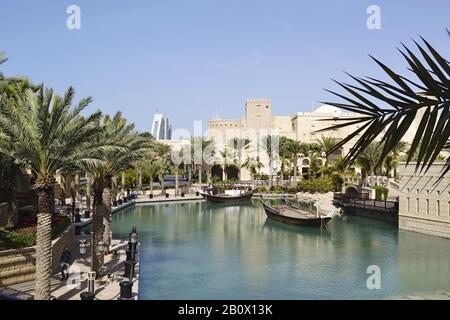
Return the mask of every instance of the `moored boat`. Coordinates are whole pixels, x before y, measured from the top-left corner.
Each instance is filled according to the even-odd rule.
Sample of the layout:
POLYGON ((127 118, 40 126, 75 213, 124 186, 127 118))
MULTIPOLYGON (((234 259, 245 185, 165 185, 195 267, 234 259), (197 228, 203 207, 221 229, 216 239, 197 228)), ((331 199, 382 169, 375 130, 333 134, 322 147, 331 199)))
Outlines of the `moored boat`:
POLYGON ((319 227, 323 228, 327 226, 325 225, 333 218, 330 216, 321 216, 302 209, 298 207, 293 206, 286 202, 280 205, 273 205, 266 203, 263 199, 262 203, 265 211, 268 218, 278 221, 291 224, 304 226, 319 227))
POLYGON ((218 187, 213 187, 211 188, 207 188, 200 193, 208 201, 218 203, 233 203, 237 202, 248 201, 252 199, 254 193, 254 189, 244 189, 240 188, 225 190, 224 193, 218 193, 218 187))

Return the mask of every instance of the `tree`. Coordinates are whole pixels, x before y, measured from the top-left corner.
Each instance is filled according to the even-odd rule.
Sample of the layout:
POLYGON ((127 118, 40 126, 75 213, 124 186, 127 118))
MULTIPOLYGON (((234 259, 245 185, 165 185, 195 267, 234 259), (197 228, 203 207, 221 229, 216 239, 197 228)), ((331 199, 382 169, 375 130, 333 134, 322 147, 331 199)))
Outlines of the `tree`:
POLYGON ((239 171, 238 181, 239 180, 241 180, 242 172, 242 168, 246 166, 243 160, 243 154, 244 150, 248 150, 250 145, 250 139, 244 138, 239 138, 235 137, 237 138, 233 138, 228 141, 228 149, 233 153, 234 159, 234 163, 237 167, 239 171))
POLYGON ((262 138, 261 145, 262 149, 263 148, 267 154, 269 161, 268 165, 269 169, 269 188, 271 188, 273 184, 273 180, 272 182, 273 176, 273 170, 272 166, 274 161, 278 158, 279 154, 279 145, 280 137, 276 135, 267 135, 262 138))
POLYGON ((5 103, 0 103, 0 120, 2 131, 2 138, 0 148, 0 152, 14 159, 16 163, 31 171, 35 178, 33 188, 38 198, 38 216, 36 243, 36 269, 35 300, 50 299, 50 277, 52 273, 51 211, 52 189, 55 183, 55 175, 69 166, 78 165, 83 162, 98 162, 97 154, 101 147, 92 142, 94 137, 99 133, 99 129, 96 125, 101 113, 95 113, 86 118, 79 115, 91 101, 91 98, 82 99, 76 106, 72 107, 72 103, 75 92, 73 88, 69 88, 63 97, 57 95, 50 89, 45 89, 41 84, 36 93, 30 89, 19 95, 17 100, 9 100, 5 103), (4 147, 10 145, 13 141, 14 148, 4 147))
MULTIPOLYGON (((330 130, 358 124, 361 126, 334 147, 336 150, 360 135, 354 146, 346 156, 343 165, 349 165, 357 160, 370 143, 374 142, 380 137, 379 145, 383 145, 380 160, 384 159, 400 142, 419 114, 423 114, 410 148, 407 154, 406 163, 414 161, 416 165, 416 171, 427 171, 437 158, 442 150, 449 147, 450 127, 449 115, 450 111, 450 63, 431 46, 425 39, 421 38, 423 45, 413 41, 420 52, 420 56, 416 55, 405 45, 399 50, 415 77, 414 79, 409 79, 397 73, 376 58, 371 57, 386 74, 391 81, 387 82, 369 77, 363 78, 349 75, 358 84, 354 85, 339 82, 335 82, 349 94, 347 95, 329 91, 344 101, 329 104, 353 112, 360 113, 360 117, 335 125, 320 131, 330 130), (417 150, 418 152, 417 160, 412 159, 417 150)), ((446 162, 441 173, 441 179, 450 169, 450 157, 446 162)))
MULTIPOLYGON (((93 227, 94 235, 94 245, 103 238, 107 253, 111 241, 110 237, 111 229, 110 223, 112 210, 112 200, 113 188, 112 181, 114 176, 131 168, 133 163, 138 161, 144 157, 151 149, 151 140, 140 135, 135 129, 134 125, 129 123, 122 115, 121 112, 117 112, 113 117, 107 115, 103 117, 103 123, 99 125, 100 133, 97 138, 98 142, 104 145, 114 146, 114 148, 103 150, 100 154, 102 161, 87 165, 83 169, 90 173, 93 178, 94 194, 93 227)), ((102 257, 99 255, 95 261, 94 266, 95 271, 102 263, 102 257)))
POLYGON ((330 156, 333 151, 334 151, 334 146, 340 141, 336 138, 332 137, 328 137, 322 136, 321 139, 316 140, 322 151, 323 152, 325 153, 326 157, 326 161, 325 166, 329 165, 330 163, 330 156))
POLYGON ((380 162, 381 153, 381 149, 379 145, 374 143, 368 145, 358 157, 356 163, 361 169, 361 184, 365 186, 366 182, 367 176, 371 176, 377 172, 382 166, 380 162))
POLYGON ((305 153, 306 147, 306 145, 298 141, 292 140, 289 145, 289 147, 291 158, 294 168, 294 180, 295 184, 297 184, 298 178, 298 158, 300 154, 305 153))
POLYGON ((245 167, 249 170, 251 174, 252 180, 255 180, 255 175, 259 173, 261 168, 264 167, 264 166, 260 160, 260 156, 256 156, 256 158, 252 157, 248 157, 246 161, 245 162, 245 167))
POLYGON ((150 155, 143 163, 142 169, 145 176, 149 177, 150 181, 150 194, 153 194, 153 183, 156 176, 157 176, 160 169, 159 166, 158 158, 156 152, 154 152, 150 154, 150 155))

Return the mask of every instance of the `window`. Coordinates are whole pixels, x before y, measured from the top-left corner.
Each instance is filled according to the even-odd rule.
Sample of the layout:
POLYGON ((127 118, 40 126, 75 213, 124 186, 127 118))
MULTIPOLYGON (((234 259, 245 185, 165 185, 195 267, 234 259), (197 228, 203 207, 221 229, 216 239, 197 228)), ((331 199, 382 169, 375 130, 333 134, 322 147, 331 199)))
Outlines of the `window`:
POLYGON ((407 212, 411 211, 410 210, 410 199, 411 198, 407 197, 407 212))
POLYGON ((416 213, 419 213, 419 198, 417 198, 416 201, 416 213))
POLYGON ((428 216, 429 212, 429 199, 426 199, 426 213, 428 216))
POLYGON ((440 216, 440 200, 437 200, 437 211, 436 215, 439 216, 440 216))

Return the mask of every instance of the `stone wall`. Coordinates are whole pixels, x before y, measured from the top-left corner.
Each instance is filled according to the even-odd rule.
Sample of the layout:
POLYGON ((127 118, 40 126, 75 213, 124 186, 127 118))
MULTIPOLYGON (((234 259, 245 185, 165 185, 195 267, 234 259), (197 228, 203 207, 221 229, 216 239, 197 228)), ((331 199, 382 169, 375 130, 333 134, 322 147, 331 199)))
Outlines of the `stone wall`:
POLYGON ((8 221, 8 216, 9 210, 8 203, 4 202, 6 203, 0 203, 0 227, 6 226, 6 225, 8 221))
MULTIPOLYGON (((35 255, 36 251, 35 247, 31 247, 27 248, 10 250, 0 252, 0 286, 6 286, 34 280, 35 274, 35 255)), ((68 247, 70 251, 74 245, 75 233, 75 229, 73 225, 69 225, 61 235, 52 242, 53 247, 52 262, 52 269, 54 273, 59 272, 59 258, 65 247, 68 247)))
POLYGON ((442 179, 438 181, 444 163, 438 162, 431 166, 429 170, 425 173, 415 173, 415 166, 411 165, 405 167, 400 163, 399 207, 399 228, 405 230, 443 237, 450 238, 450 173, 447 173, 442 179))

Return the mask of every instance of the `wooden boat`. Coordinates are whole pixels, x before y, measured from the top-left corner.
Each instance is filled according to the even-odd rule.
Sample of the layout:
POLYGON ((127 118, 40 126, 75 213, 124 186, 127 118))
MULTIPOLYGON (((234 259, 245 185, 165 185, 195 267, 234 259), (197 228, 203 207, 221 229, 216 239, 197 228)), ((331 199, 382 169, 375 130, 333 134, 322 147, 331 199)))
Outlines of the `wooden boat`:
POLYGON ((278 221, 291 224, 304 226, 319 227, 323 228, 333 218, 329 216, 317 216, 317 215, 307 211, 291 205, 285 202, 281 205, 274 206, 267 203, 263 200, 262 203, 265 211, 268 218, 278 221))
POLYGON ((220 194, 214 194, 213 192, 205 191, 200 194, 208 201, 218 203, 231 203, 247 201, 251 200, 253 196, 254 192, 254 190, 249 190, 251 191, 246 191, 233 194, 234 193, 226 194, 228 193, 220 194))

